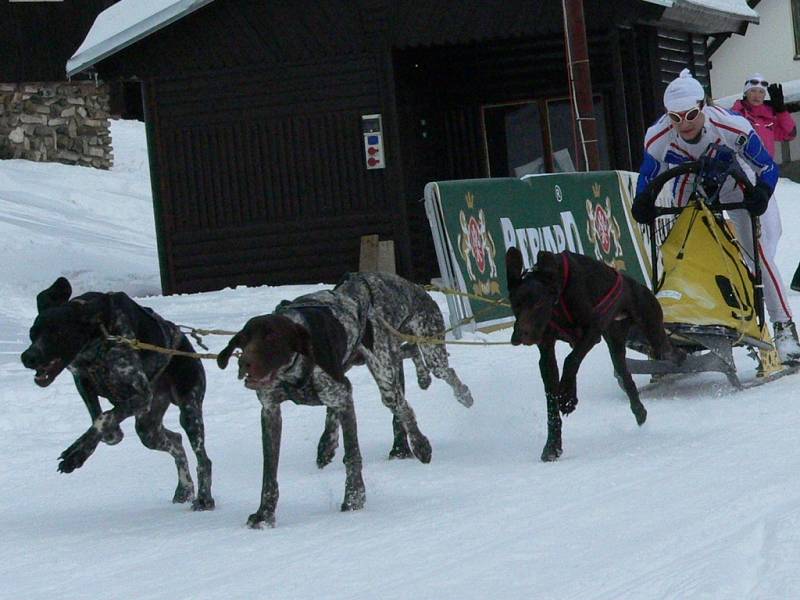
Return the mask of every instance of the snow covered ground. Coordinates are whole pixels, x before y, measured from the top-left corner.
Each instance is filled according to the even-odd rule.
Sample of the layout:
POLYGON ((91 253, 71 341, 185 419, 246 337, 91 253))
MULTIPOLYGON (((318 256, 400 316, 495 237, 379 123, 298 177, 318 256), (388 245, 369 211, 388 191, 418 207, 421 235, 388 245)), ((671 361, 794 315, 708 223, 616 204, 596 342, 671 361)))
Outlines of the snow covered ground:
MULTIPOLYGON (((208 452, 214 462, 215 512, 195 513, 170 501, 176 480, 172 459, 140 445, 130 422, 123 423, 126 439, 114 447, 102 445, 83 468, 67 476, 56 472, 57 457, 90 423, 68 374, 41 390, 18 360, 35 314, 35 294, 62 274, 70 278, 76 291, 122 289, 177 323, 237 330, 249 316, 268 312, 280 301, 324 286, 240 288, 211 293, 161 297, 143 130, 140 123, 115 122, 112 127, 117 165, 111 172, 21 161, 0 161, 0 559, 0 599, 406 599, 784 599, 800 597, 800 409, 795 376, 734 395, 721 375, 701 375, 642 397, 650 416, 644 427, 637 427, 602 346, 590 353, 579 375, 580 406, 564 423, 564 457, 549 465, 537 460, 545 439, 545 402, 534 348, 451 346, 451 361, 476 398, 471 410, 457 404, 447 385, 437 380, 427 392, 417 389, 413 369, 407 371, 408 396, 434 449, 432 464, 387 460, 392 423, 365 368, 352 369, 368 505, 357 513, 339 513, 345 476, 340 457, 322 472, 314 466, 323 409, 285 406, 277 529, 252 532, 243 525, 258 504, 261 475, 259 407, 254 393, 243 388, 232 373, 207 362, 208 386, 205 407, 208 452)), ((800 186, 782 179, 777 193, 786 228, 777 260, 786 280, 795 272, 800 244, 800 186)), ((208 338, 212 351, 220 351, 226 338, 208 338)), ((178 429, 175 409, 168 413, 168 427, 178 429)), ((792 307, 800 312, 800 296, 790 291, 792 307)), ((489 335, 492 340, 508 339, 507 331, 489 335)))

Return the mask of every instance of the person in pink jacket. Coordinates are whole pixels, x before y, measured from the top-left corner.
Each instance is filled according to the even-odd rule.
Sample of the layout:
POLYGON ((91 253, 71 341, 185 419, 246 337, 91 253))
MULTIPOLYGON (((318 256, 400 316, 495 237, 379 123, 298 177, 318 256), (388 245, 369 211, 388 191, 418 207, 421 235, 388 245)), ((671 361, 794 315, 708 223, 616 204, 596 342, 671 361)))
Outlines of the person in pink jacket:
POLYGON ((732 110, 744 116, 753 126, 770 156, 774 158, 776 141, 791 141, 796 137, 797 129, 793 118, 786 108, 781 84, 769 84, 760 73, 754 73, 745 82, 743 92, 743 98, 734 103, 732 110), (771 100, 765 100, 768 92, 771 100))
MULTIPOLYGON (((732 110, 744 116, 752 125, 770 156, 774 158, 776 142, 793 140, 797 133, 796 123, 786 108, 781 84, 771 84, 759 73, 755 73, 745 80, 743 91, 743 98, 734 103, 732 110), (770 100, 765 100, 768 92, 770 100)), ((766 226, 771 232, 766 244, 762 238, 763 249, 774 258, 781 232, 780 217, 777 211, 777 203, 771 202, 772 212, 762 217, 762 228, 766 226)), ((800 264, 795 273, 790 286, 793 290, 800 291, 800 264)))

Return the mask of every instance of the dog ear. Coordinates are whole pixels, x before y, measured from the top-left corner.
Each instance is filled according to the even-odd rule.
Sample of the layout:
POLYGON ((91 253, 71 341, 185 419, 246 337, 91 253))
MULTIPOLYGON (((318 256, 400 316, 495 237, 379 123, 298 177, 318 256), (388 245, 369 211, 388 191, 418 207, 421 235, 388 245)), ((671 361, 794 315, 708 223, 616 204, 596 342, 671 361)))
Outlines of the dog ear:
POLYGON ((521 253, 516 247, 512 246, 507 251, 505 259, 506 269, 506 278, 509 291, 517 287, 521 282, 523 267, 523 258, 521 253))
POLYGON ((51 286, 38 294, 36 298, 38 312, 40 313, 49 308, 65 304, 69 299, 72 293, 72 289, 68 280, 63 277, 59 277, 51 286))
POLYGON ((227 345, 218 355, 216 360, 219 368, 224 370, 227 366, 233 351, 238 348, 242 348, 246 345, 244 331, 240 331, 231 338, 227 345))

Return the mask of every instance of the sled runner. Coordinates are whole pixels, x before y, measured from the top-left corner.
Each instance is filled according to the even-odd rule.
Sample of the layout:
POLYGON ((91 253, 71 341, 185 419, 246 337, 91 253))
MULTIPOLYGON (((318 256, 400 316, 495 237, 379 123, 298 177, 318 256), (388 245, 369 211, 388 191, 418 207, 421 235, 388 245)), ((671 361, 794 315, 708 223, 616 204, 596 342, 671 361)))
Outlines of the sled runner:
MULTIPOLYGON (((663 310, 665 327, 672 343, 687 354, 680 362, 651 359, 626 359, 630 373, 660 376, 677 373, 721 372, 736 389, 751 387, 799 370, 797 365, 782 365, 765 322, 761 267, 758 252, 754 253, 752 273, 744 260, 744 252, 730 223, 723 220, 723 210, 746 209, 745 202, 721 204, 718 199, 719 191, 729 176, 747 192, 753 186, 734 160, 730 165, 720 165, 707 155, 697 161, 686 162, 659 175, 648 186, 655 196, 667 182, 686 174, 694 174, 694 188, 686 205, 681 207, 656 207, 658 216, 649 226, 653 290, 663 310), (734 347, 745 347, 758 363, 758 378, 744 384, 738 376, 733 354, 734 347), (709 195, 700 183, 701 178, 713 188, 716 183, 716 191, 709 195)), ((636 334, 632 334, 627 346, 650 356, 649 348, 636 334)), ((751 215, 752 239, 759 240, 759 218, 751 215)))

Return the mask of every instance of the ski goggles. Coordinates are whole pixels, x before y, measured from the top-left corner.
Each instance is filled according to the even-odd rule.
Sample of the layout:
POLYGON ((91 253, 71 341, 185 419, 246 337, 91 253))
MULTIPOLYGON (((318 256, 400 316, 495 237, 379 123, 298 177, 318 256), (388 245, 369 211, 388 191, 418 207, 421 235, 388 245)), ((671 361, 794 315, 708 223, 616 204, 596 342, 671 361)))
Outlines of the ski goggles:
POLYGON ((670 111, 667 113, 670 118, 674 124, 679 124, 684 121, 690 122, 695 120, 701 112, 703 106, 701 103, 700 105, 688 110, 683 112, 674 112, 670 111))
POLYGON ((769 85, 768 81, 763 80, 751 79, 745 82, 746 85, 756 86, 760 86, 765 88, 769 85))

